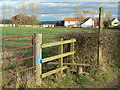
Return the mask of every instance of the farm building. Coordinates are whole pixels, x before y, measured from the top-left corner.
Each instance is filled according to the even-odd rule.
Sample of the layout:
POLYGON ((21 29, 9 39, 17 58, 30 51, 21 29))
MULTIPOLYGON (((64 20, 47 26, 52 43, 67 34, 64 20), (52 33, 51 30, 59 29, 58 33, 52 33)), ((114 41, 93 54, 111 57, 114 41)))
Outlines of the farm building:
POLYGON ((41 23, 42 25, 40 26, 46 28, 49 27, 55 27, 56 21, 42 21, 41 23))
POLYGON ((59 27, 63 27, 64 25, 64 20, 57 20, 56 22, 56 26, 59 27))
POLYGON ((65 18, 64 26, 69 27, 77 27, 77 26, 79 22, 79 27, 94 27, 94 20, 90 17, 88 18, 80 18, 79 20, 75 18, 65 18))
POLYGON ((111 27, 115 27, 118 26, 119 21, 118 20, 117 18, 113 18, 111 21, 111 27))

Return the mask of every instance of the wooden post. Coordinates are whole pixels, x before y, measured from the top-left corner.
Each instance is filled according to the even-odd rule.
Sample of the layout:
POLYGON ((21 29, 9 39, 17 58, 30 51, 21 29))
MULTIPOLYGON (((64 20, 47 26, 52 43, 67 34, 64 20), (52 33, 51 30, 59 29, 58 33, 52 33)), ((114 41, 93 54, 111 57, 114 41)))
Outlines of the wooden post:
POLYGON ((102 71, 103 67, 103 63, 102 52, 102 35, 101 37, 103 30, 103 15, 104 9, 105 8, 101 7, 99 9, 99 44, 98 48, 99 46, 98 50, 99 52, 98 53, 98 57, 99 69, 101 69, 102 71))
POLYGON ((36 68, 36 77, 35 75, 36 80, 36 84, 40 86, 42 81, 42 62, 41 64, 42 56, 42 50, 41 46, 42 42, 42 34, 36 34, 34 35, 35 37, 35 54, 36 66, 35 64, 36 68))
POLYGON ((82 67, 78 66, 77 65, 77 70, 76 74, 77 76, 81 73, 83 73, 83 71, 82 67))
MULTIPOLYGON (((70 44, 70 51, 74 51, 74 42, 70 44)), ((75 63, 74 60, 74 53, 71 57, 71 63, 75 64, 73 63, 75 63)), ((75 66, 72 66, 73 69, 75 66)))
POLYGON ((103 21, 104 9, 105 8, 101 7, 100 6, 99 11, 84 11, 84 13, 95 13, 93 14, 99 13, 99 31, 98 32, 99 34, 98 45, 99 43, 98 48, 98 61, 99 69, 103 70, 104 66, 103 64, 104 64, 102 56, 102 44, 101 46, 102 42, 102 35, 101 37, 103 30, 103 21))
MULTIPOLYGON (((61 44, 59 48, 59 53, 62 54, 63 54, 63 38, 61 38, 61 44)), ((58 63, 60 68, 61 67, 63 66, 63 57, 61 57, 61 60, 60 58, 58 62, 60 63, 58 63)), ((63 74, 63 70, 61 70, 61 74, 63 74)))

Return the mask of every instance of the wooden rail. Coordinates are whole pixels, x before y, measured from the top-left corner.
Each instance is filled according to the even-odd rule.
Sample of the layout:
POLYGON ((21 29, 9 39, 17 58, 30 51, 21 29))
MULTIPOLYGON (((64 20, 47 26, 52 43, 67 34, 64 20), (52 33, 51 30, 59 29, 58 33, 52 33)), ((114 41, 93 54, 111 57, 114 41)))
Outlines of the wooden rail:
MULTIPOLYGON (((90 73, 84 72, 83 71, 83 67, 87 67, 91 65, 87 64, 83 64, 77 63, 63 63, 63 65, 68 65, 77 66, 77 70, 73 70, 75 71, 77 76, 81 73, 84 74, 88 74, 90 73)), ((58 63, 56 62, 50 62, 46 64, 53 65, 58 65, 58 63)))
POLYGON ((75 42, 76 42, 76 39, 70 39, 72 40, 68 40, 61 42, 61 41, 50 43, 42 44, 42 48, 45 48, 55 46, 59 45, 64 44, 75 42))
POLYGON ((64 66, 56 69, 43 74, 42 73, 42 78, 44 78, 51 75, 56 73, 60 71, 62 70, 60 69, 64 70, 68 68, 68 66, 64 66))
MULTIPOLYGON (((86 67, 91 65, 87 64, 82 64, 78 63, 80 64, 76 63, 63 63, 63 65, 67 65, 78 66, 86 66, 86 67)), ((50 62, 47 64, 51 64, 56 65, 59 63, 54 62, 50 62)))
POLYGON ((75 54, 75 51, 71 51, 73 52, 70 52, 58 55, 50 57, 43 59, 43 63, 51 61, 58 59, 62 57, 64 57, 75 54))

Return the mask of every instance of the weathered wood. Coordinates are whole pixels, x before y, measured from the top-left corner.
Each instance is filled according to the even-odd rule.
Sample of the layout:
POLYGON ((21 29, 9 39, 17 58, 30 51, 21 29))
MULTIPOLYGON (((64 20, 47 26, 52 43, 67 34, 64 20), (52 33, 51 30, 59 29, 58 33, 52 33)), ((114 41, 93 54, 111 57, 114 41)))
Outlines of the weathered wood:
POLYGON ((58 68, 54 70, 50 71, 46 73, 42 74, 42 78, 44 78, 51 75, 56 73, 62 70, 64 70, 70 67, 66 66, 63 66, 63 67, 58 68))
POLYGON ((99 34, 100 32, 100 35, 103 30, 103 16, 104 18, 103 13, 104 13, 104 9, 105 8, 101 7, 99 9, 100 14, 99 12, 99 23, 100 21, 99 26, 99 34))
POLYGON ((97 14, 101 12, 98 11, 82 11, 86 14, 87 13, 93 14, 97 14))
MULTIPOLYGON (((61 41, 56 42, 50 43, 42 44, 42 48, 50 47, 54 46, 61 45, 61 41)), ((72 43, 72 42, 76 42, 76 39, 73 39, 69 40, 63 41, 63 44, 72 43)))
POLYGON ((82 72, 82 74, 87 74, 88 75, 90 73, 86 72, 82 72))
POLYGON ((38 85, 41 85, 42 79, 40 76, 42 75, 42 63, 40 63, 40 57, 38 60, 38 54, 41 58, 42 56, 42 47, 41 49, 42 41, 42 34, 37 34, 33 35, 35 36, 35 53, 36 57, 35 55, 36 65, 36 78, 35 76, 36 80, 36 84, 38 85))
MULTIPOLYGON (((86 66, 84 67, 91 66, 89 64, 85 64, 73 63, 63 63, 63 65, 67 65, 80 66, 86 66)), ((54 62, 50 62, 46 64, 51 64, 55 65, 59 64, 54 62)))
POLYGON ((105 8, 101 7, 99 9, 100 14, 99 15, 99 22, 100 20, 99 25, 99 42, 98 40, 99 44, 98 48, 99 47, 98 57, 99 69, 103 70, 103 64, 102 51, 102 43, 101 45, 102 41, 102 36, 101 35, 103 31, 103 15, 104 9, 105 8))
POLYGON ((76 74, 77 76, 81 73, 83 72, 82 67, 77 66, 77 70, 76 74))
MULTIPOLYGON (((73 69, 70 69, 70 71, 77 73, 77 70, 73 69)), ((83 72, 80 74, 90 74, 87 72, 83 72)), ((76 73, 76 75, 77 75, 77 74, 76 73)))
MULTIPOLYGON (((62 57, 63 53, 63 38, 61 38, 61 45, 59 47, 59 54, 61 54, 61 57, 58 61, 59 68, 60 67, 64 66, 63 65, 63 55, 62 57)), ((61 70, 61 74, 63 74, 62 68, 61 70)))
POLYGON ((70 55, 75 54, 75 51, 71 52, 70 52, 59 55, 54 56, 46 58, 43 59, 43 63, 50 61, 52 61, 58 59, 62 57, 65 57, 70 55))
MULTIPOLYGON (((70 44, 70 51, 74 51, 74 42, 70 44)), ((75 63, 74 60, 74 53, 71 57, 71 63, 75 63)), ((72 68, 74 68, 73 65, 72 68)))

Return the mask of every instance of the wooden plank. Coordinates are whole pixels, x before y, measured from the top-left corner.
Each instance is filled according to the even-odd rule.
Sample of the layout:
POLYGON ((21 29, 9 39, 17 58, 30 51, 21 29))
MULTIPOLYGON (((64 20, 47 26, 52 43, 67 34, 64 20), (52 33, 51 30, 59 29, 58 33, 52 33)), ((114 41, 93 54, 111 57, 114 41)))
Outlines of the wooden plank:
POLYGON ((100 11, 82 11, 85 13, 96 14, 100 13, 98 12, 100 11))
MULTIPOLYGON (((63 63, 63 65, 67 65, 80 66, 87 66, 85 67, 90 66, 89 64, 85 64, 73 63, 75 64, 71 63, 63 63)), ((52 62, 47 63, 50 64, 57 65, 59 63, 52 62)))
POLYGON ((82 74, 87 74, 88 75, 90 73, 86 72, 82 72, 82 74))
POLYGON ((50 71, 46 73, 42 74, 42 78, 44 78, 51 75, 56 73, 60 71, 62 70, 60 69, 64 70, 70 67, 66 66, 63 66, 63 67, 58 68, 54 70, 50 71))
POLYGON ((70 55, 75 54, 75 51, 73 51, 71 52, 65 53, 63 54, 50 57, 43 59, 43 63, 54 60, 58 59, 62 57, 65 57, 70 55))
MULTIPOLYGON (((70 69, 70 71, 77 73, 77 70, 73 69, 70 69)), ((90 73, 86 72, 82 72, 82 74, 87 74, 88 75, 90 73)))
MULTIPOLYGON (((54 46, 61 45, 61 41, 57 41, 59 42, 54 42, 50 43, 42 44, 42 48, 50 47, 54 46)), ((73 39, 64 41, 63 42, 62 44, 73 43, 71 42, 76 42, 76 39, 73 39)))

